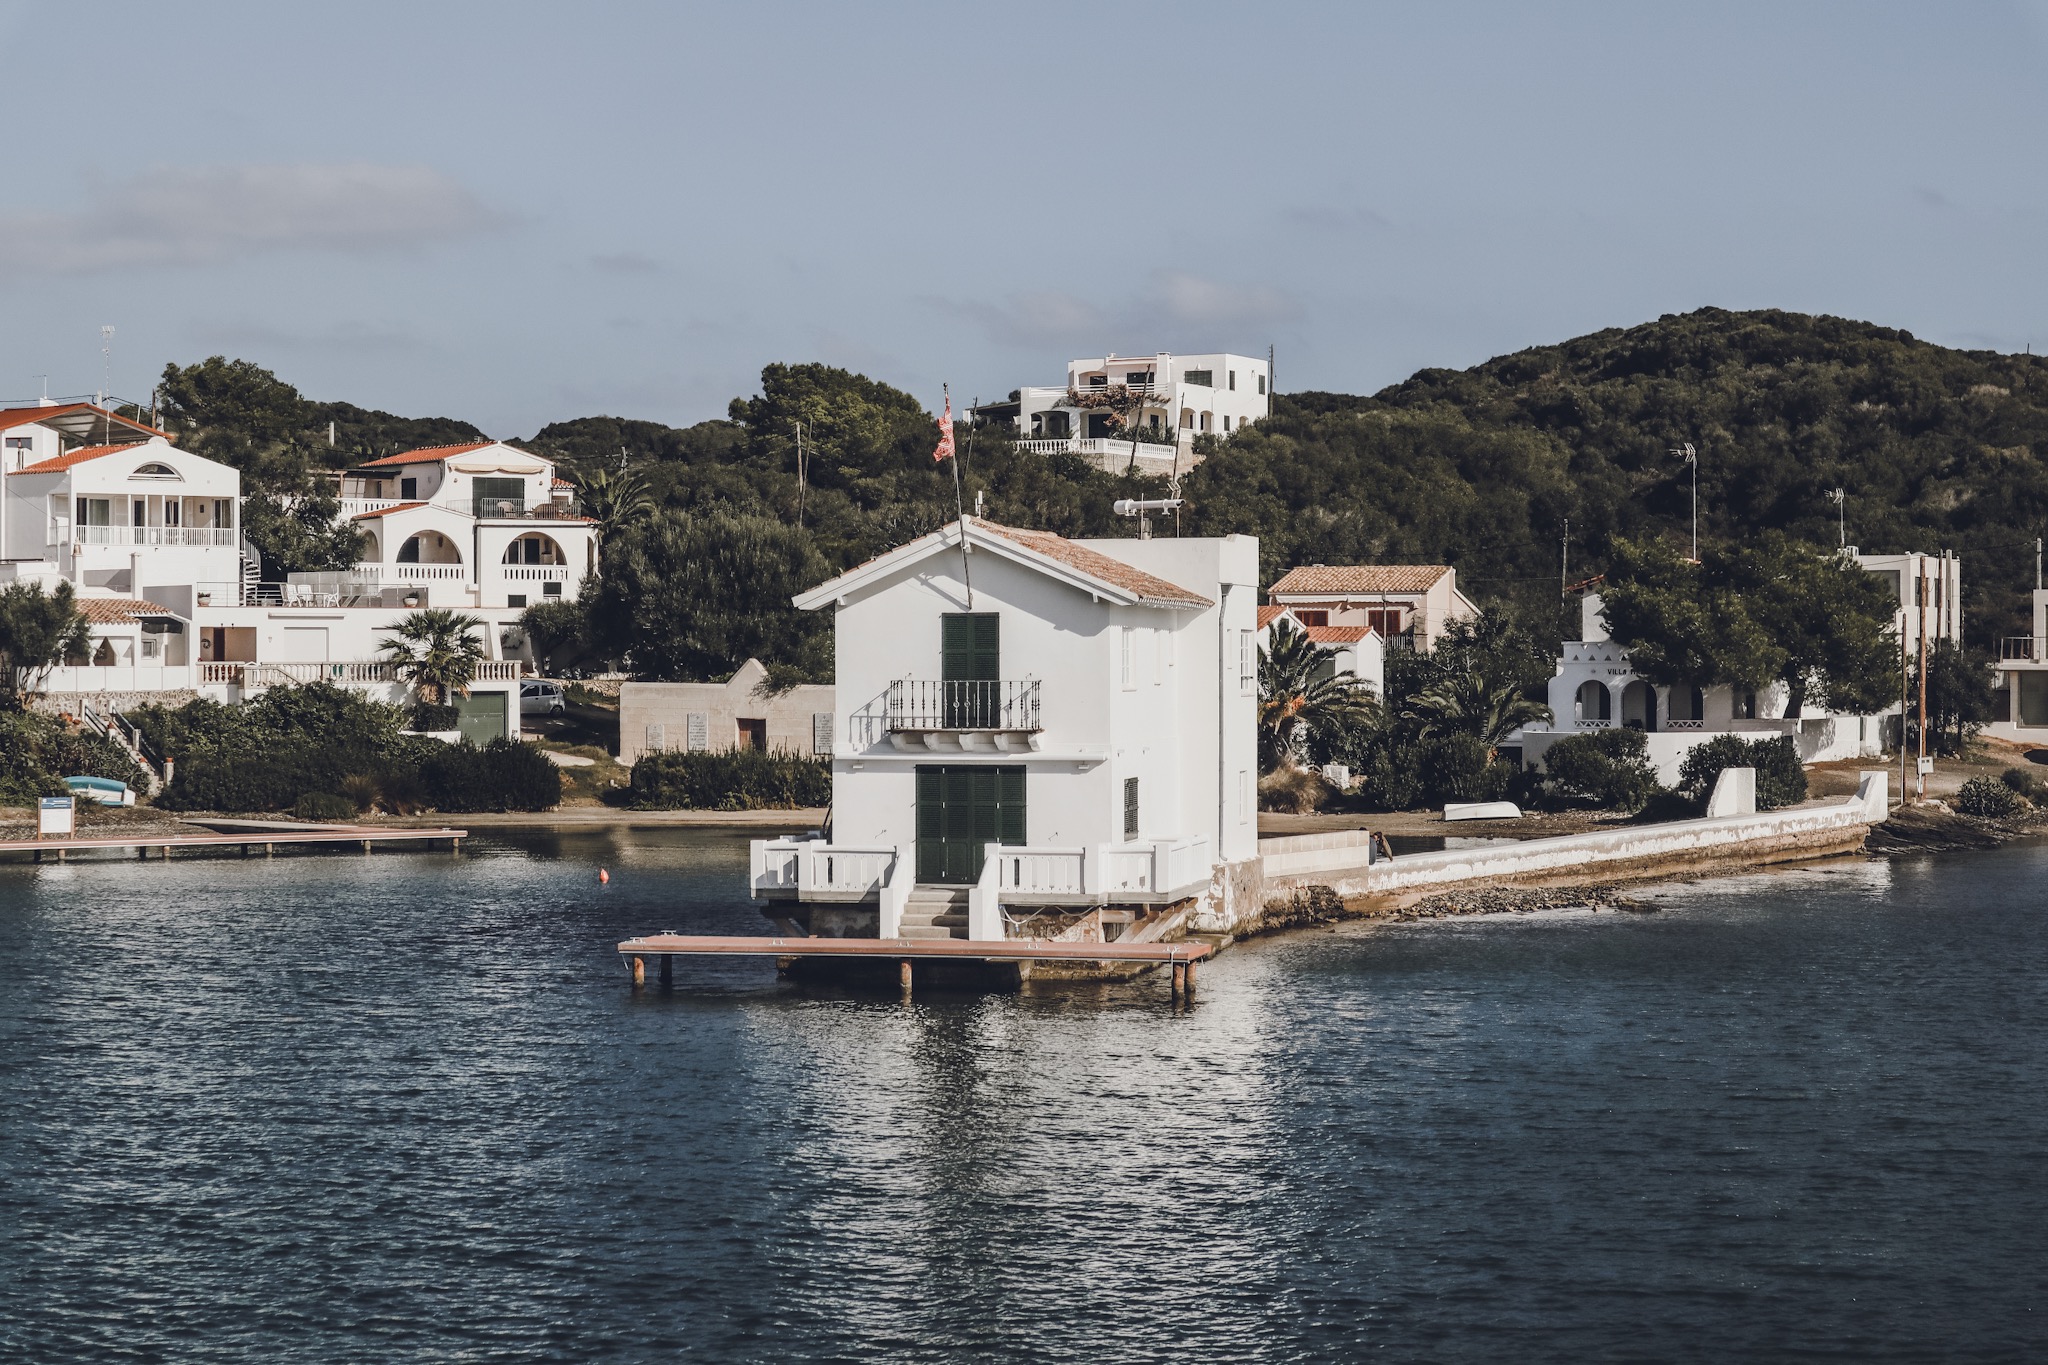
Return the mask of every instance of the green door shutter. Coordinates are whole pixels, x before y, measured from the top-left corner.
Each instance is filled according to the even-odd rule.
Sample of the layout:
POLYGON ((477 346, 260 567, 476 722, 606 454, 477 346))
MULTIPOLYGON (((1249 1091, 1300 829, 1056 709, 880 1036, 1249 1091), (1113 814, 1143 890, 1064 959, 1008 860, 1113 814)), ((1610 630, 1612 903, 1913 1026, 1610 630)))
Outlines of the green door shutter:
POLYGON ((944 783, 946 770, 939 767, 921 766, 916 769, 916 836, 917 858, 916 881, 929 883, 944 881, 946 840, 944 827, 945 801, 944 783))
POLYGON ((997 837, 1004 845, 1023 845, 1026 841, 1025 796, 1025 769, 1021 767, 1003 767, 995 770, 998 781, 998 822, 997 837))
POLYGON ((995 726, 1000 700, 1000 616, 992 613, 946 613, 942 618, 942 688, 944 695, 944 726, 949 729, 983 729, 995 726))

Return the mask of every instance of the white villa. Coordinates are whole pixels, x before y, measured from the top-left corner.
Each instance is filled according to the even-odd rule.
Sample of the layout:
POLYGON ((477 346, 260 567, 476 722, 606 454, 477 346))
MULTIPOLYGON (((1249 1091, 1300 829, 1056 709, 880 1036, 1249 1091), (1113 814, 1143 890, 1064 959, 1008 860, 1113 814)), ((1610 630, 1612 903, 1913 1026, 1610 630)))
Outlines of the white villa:
POLYGON ((1537 770, 1548 747, 1569 734, 1619 727, 1645 731, 1649 758, 1664 785, 1675 785, 1685 754, 1718 734, 1733 733, 1749 739, 1791 735, 1803 763, 1881 756, 1885 746, 1885 717, 1898 709, 1867 715, 1833 713, 1808 701, 1800 716, 1787 716, 1788 692, 1781 682, 1757 689, 1729 686, 1661 686, 1634 673, 1626 651, 1608 637, 1600 594, 1588 591, 1581 598, 1581 640, 1566 642, 1547 696, 1554 718, 1549 726, 1524 728, 1508 744, 1519 747, 1523 764, 1537 770))
POLYGON ((1303 626, 1368 627, 1392 648, 1430 652, 1449 624, 1478 615, 1478 607, 1457 588, 1455 568, 1443 565, 1311 565, 1292 568, 1268 589, 1268 604, 1286 608, 1303 626))
POLYGON ((1997 688, 1995 694, 1997 717, 1983 732, 2005 740, 2048 744, 2048 591, 2037 587, 2032 594, 2032 634, 2021 637, 2007 637, 2001 641, 1997 688))
POLYGON ((1257 542, 1252 538, 1077 541, 968 518, 893 550, 794 599, 800 608, 835 612, 836 654, 832 819, 826 836, 755 841, 750 862, 753 893, 787 932, 859 937, 1068 937, 1137 941, 1191 928, 1225 928, 1258 912, 1255 710, 1257 542))
POLYGON ((495 442, 408 453, 346 475, 342 514, 366 532, 364 559, 348 572, 291 574, 282 582, 262 582, 255 553, 242 538, 240 471, 173 446, 163 434, 90 404, 70 403, 0 411, 0 582, 71 583, 93 633, 86 661, 53 669, 44 686, 53 697, 110 709, 143 700, 246 699, 271 686, 319 679, 357 686, 396 702, 407 693, 377 652, 392 627, 414 608, 448 607, 482 618, 487 661, 461 710, 463 733, 478 740, 519 733, 518 685, 531 666, 517 620, 528 603, 576 594, 595 561, 594 534, 547 462, 495 442))
POLYGON ((1134 423, 1143 429, 1134 451, 1139 471, 1155 475, 1187 470, 1197 459, 1191 448, 1195 436, 1205 433, 1228 434, 1271 415, 1270 366, 1266 360, 1228 353, 1183 356, 1161 353, 1133 357, 1107 356, 1070 360, 1065 387, 1021 387, 1007 401, 982 405, 974 410, 975 420, 1008 422, 1026 449, 1040 453, 1068 452, 1082 455, 1106 470, 1122 472, 1133 460, 1134 442, 1128 431, 1118 439, 1107 407, 1089 406, 1089 395, 1124 390, 1143 400, 1134 423))

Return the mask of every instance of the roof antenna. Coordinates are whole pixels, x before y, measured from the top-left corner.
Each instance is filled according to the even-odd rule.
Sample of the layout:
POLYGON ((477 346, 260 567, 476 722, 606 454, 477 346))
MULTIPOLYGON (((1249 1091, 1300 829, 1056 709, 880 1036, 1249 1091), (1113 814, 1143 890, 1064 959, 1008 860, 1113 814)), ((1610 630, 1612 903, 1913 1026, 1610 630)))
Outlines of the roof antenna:
POLYGON ((100 329, 103 359, 103 382, 98 401, 99 406, 105 407, 110 386, 111 344, 116 329, 111 325, 103 325, 100 329))

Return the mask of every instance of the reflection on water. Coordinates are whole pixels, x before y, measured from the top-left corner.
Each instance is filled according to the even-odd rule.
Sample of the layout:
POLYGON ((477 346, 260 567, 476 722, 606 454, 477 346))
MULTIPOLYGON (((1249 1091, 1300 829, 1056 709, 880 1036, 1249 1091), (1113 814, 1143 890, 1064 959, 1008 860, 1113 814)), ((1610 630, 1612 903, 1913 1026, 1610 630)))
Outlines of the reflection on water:
POLYGON ((458 859, 441 854, 0 867, 0 1359, 676 1359, 1443 1359, 2014 1358, 2037 1348, 2048 965, 2042 850, 1826 868, 1661 888, 1661 915, 1559 914, 1296 934, 1241 946, 1206 969, 1198 1008, 1176 1015, 1160 981, 996 995, 879 993, 781 982, 766 962, 714 958, 681 966, 675 991, 630 992, 611 945, 634 932, 758 932, 741 887, 745 836, 631 830, 484 839, 458 859))

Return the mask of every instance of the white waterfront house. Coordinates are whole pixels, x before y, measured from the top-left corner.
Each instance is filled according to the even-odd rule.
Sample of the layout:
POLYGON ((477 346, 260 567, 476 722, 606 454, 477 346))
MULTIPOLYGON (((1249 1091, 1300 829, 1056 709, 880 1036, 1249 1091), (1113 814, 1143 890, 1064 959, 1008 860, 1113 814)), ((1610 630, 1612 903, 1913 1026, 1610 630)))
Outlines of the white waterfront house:
POLYGON ((1762 687, 1659 685, 1635 673, 1624 649, 1608 637, 1600 594, 1588 591, 1581 598, 1581 640, 1565 642, 1547 698, 1554 717, 1550 725, 1526 727, 1509 740, 1529 769, 1539 769, 1548 747, 1570 734, 1620 727, 1645 731, 1648 758, 1664 785, 1675 785, 1686 753, 1717 735, 1733 733, 1750 740, 1790 734, 1803 763, 1877 757, 1883 752, 1885 713, 1867 715, 1834 713, 1809 701, 1799 716, 1788 716, 1789 690, 1780 682, 1762 687))
POLYGON ((353 490, 341 514, 367 531, 363 561, 347 572, 291 574, 282 582, 262 581, 253 549, 243 540, 240 475, 234 467, 178 449, 161 433, 91 404, 69 402, 0 412, 0 582, 70 583, 92 634, 85 658, 52 669, 43 686, 57 703, 111 710, 145 701, 244 700, 272 686, 321 680, 357 687, 392 702, 407 694, 378 650, 404 615, 424 606, 452 608, 483 619, 486 660, 461 710, 463 732, 476 740, 519 733, 518 685, 530 665, 516 624, 527 603, 576 593, 594 559, 594 536, 546 462, 491 442, 450 451, 422 451, 371 466, 388 470, 398 493, 412 477, 414 498, 375 498, 353 490))
POLYGON ((1143 356, 1105 356, 1070 360, 1065 387, 1023 387, 1006 401, 975 408, 975 419, 1010 424, 1025 449, 1039 453, 1075 453, 1112 472, 1122 472, 1135 459, 1140 471, 1153 475, 1185 470, 1197 461, 1192 448, 1195 436, 1211 432, 1224 436, 1271 415, 1271 370, 1267 360, 1229 353, 1186 355, 1159 353, 1143 356), (1119 439, 1109 408, 1091 405, 1095 396, 1126 393, 1137 402, 1131 416, 1141 435, 1135 444, 1127 428, 1119 439))
POLYGON ((2037 587, 2032 594, 2030 635, 2001 639, 1994 718, 1983 733, 2006 740, 2048 744, 2048 591, 2037 587))
POLYGON ((789 932, 866 936, 1038 937, 1054 932, 1136 940, 1191 928, 1226 927, 1257 912, 1256 606, 1257 540, 1248 537, 1083 541, 966 518, 880 556, 794 599, 801 609, 834 611, 836 649, 832 816, 826 837, 755 841, 750 862, 753 893, 789 932))
POLYGON ((1367 627, 1393 649, 1431 651, 1450 623, 1478 615, 1478 607, 1458 589, 1454 567, 1443 565, 1311 565, 1292 568, 1268 589, 1268 604, 1287 609, 1297 622, 1308 627, 1367 627))

